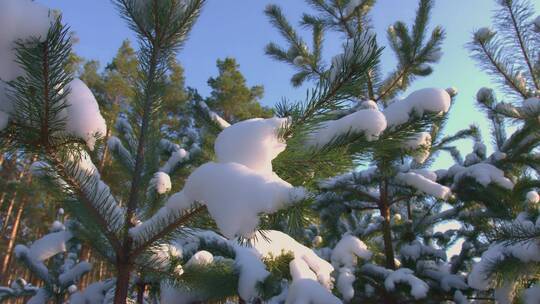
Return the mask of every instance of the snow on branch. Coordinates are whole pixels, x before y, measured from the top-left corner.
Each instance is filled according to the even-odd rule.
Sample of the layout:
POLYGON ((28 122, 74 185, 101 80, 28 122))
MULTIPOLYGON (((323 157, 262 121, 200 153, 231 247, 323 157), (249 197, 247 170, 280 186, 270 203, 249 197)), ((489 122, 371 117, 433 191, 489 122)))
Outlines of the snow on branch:
POLYGON ((451 98, 446 90, 435 88, 426 88, 415 91, 402 100, 396 100, 387 107, 383 112, 387 121, 388 128, 394 128, 408 122, 414 117, 421 117, 426 113, 431 113, 435 114, 440 113, 445 113, 449 110, 451 103, 451 98))
POLYGON ((414 188, 421 192, 435 197, 444 200, 450 197, 451 193, 450 188, 439 184, 432 180, 417 172, 408 172, 404 173, 400 172, 395 176, 395 180, 403 184, 414 188))

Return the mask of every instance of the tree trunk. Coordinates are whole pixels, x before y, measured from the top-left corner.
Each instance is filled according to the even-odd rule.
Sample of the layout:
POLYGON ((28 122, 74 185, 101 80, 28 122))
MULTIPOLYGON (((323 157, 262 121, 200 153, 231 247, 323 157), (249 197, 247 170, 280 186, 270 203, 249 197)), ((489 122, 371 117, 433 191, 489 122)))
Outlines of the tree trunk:
POLYGON ((109 153, 109 148, 107 142, 111 134, 111 129, 112 128, 108 127, 104 139, 104 145, 103 154, 98 167, 98 170, 100 173, 103 172, 104 167, 109 153))
POLYGON ((130 275, 131 267, 130 263, 120 262, 117 266, 118 273, 117 274, 116 288, 114 300, 114 304, 125 304, 127 299, 128 294, 130 275))
MULTIPOLYGON (((3 274, 5 274, 5 278, 7 278, 8 270, 10 261, 12 257, 13 250, 18 232, 20 226, 20 222, 27 200, 25 197, 21 202, 17 211, 16 218, 15 218, 10 237, 2 265, 1 272, 3 274)), ((9 282, 5 281, 3 285, 8 285, 9 282)))
POLYGON ((13 210, 17 196, 17 193, 15 192, 9 201, 8 207, 6 211, 3 224, 1 228, 0 232, 5 232, 9 224, 9 221, 12 215, 13 211, 13 210))
POLYGON ((392 269, 396 269, 394 253, 392 239, 390 219, 390 209, 388 195, 388 183, 385 181, 380 188, 380 195, 379 208, 381 215, 384 219, 382 224, 383 234, 384 249, 386 260, 386 268, 392 269))
POLYGON ((144 296, 146 285, 144 282, 141 282, 137 284, 137 301, 136 303, 140 304, 144 304, 144 296))

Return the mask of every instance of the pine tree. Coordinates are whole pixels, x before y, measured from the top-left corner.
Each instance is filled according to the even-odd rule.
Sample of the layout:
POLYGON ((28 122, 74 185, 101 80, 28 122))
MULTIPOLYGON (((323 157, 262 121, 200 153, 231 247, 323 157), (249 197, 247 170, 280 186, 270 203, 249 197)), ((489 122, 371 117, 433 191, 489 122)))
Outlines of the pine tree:
MULTIPOLYGON (((326 110, 307 132, 301 143, 313 149, 326 151, 342 147, 341 158, 350 160, 330 170, 345 172, 356 165, 362 168, 312 184, 319 192, 313 205, 316 214, 320 214, 320 225, 312 225, 305 235, 306 240, 313 239, 321 254, 332 261, 336 269, 337 289, 346 301, 369 301, 391 303, 408 300, 415 301, 432 299, 436 302, 453 298, 454 293, 461 295, 460 290, 468 290, 464 277, 448 270, 445 251, 455 240, 450 233, 433 235, 433 228, 438 223, 452 218, 453 214, 440 213, 445 203, 454 200, 451 190, 437 181, 439 175, 427 169, 438 151, 447 151, 456 154, 452 143, 459 139, 478 136, 476 128, 472 128, 444 138, 442 132, 455 90, 425 89, 414 92, 403 99, 393 98, 406 90, 415 78, 430 75, 433 64, 439 60, 444 32, 440 27, 435 27, 430 34, 427 28, 433 1, 420 1, 413 25, 409 28, 404 22, 398 21, 388 29, 388 43, 398 59, 398 65, 388 77, 382 78, 381 66, 377 63, 365 73, 362 81, 347 90, 350 95, 342 96, 337 106, 326 110), (342 248, 355 248, 353 254, 343 259, 342 248)), ((316 15, 304 14, 300 24, 312 30, 312 42, 310 47, 286 19, 278 6, 270 5, 265 12, 287 42, 287 48, 271 42, 266 49, 267 55, 293 66, 298 71, 290 80, 296 87, 306 81, 332 80, 340 71, 343 55, 334 56, 330 65, 324 63, 322 54, 324 37, 328 32, 336 32, 345 38, 345 56, 353 52, 346 49, 357 36, 374 37, 369 20, 369 12, 375 1, 308 1, 317 11, 316 15)), ((283 106, 291 114, 296 108, 283 106)), ((321 179, 316 170, 314 182, 321 179)), ((308 158, 304 152, 302 158, 308 158)))
POLYGON ((247 87, 245 78, 239 70, 239 65, 234 58, 226 58, 223 60, 217 60, 217 64, 219 75, 214 78, 209 78, 208 84, 212 90, 210 97, 206 99, 206 103, 223 117, 227 121, 232 123, 255 117, 271 117, 271 111, 259 104, 259 100, 263 97, 264 92, 264 88, 260 86, 247 87))
POLYGON ((85 261, 79 261, 80 242, 76 239, 73 233, 69 228, 70 225, 75 225, 77 224, 68 222, 63 223, 64 212, 62 208, 58 212, 58 219, 51 226, 49 232, 39 239, 35 241, 28 247, 25 245, 20 244, 16 246, 15 253, 17 258, 33 275, 39 279, 42 287, 38 288, 24 283, 26 281, 22 278, 17 279, 15 286, 22 285, 14 288, 5 294, 6 297, 32 296, 27 303, 46 303, 50 301, 57 303, 63 303, 66 297, 71 294, 72 302, 79 296, 77 293, 77 285, 80 281, 82 277, 90 271, 91 265, 85 261))
POLYGON ((460 264, 459 271, 466 271, 470 267, 468 283, 475 290, 475 296, 493 299, 500 303, 537 303, 540 299, 538 289, 538 230, 537 226, 539 177, 538 149, 540 142, 540 100, 538 95, 540 66, 536 60, 540 29, 533 6, 527 1, 515 0, 496 0, 498 7, 493 19, 493 28, 482 28, 477 30, 468 46, 481 69, 488 73, 504 95, 504 101, 498 101, 494 90, 487 88, 480 89, 476 97, 478 106, 486 113, 491 125, 491 136, 494 153, 487 157, 485 145, 478 140, 473 153, 469 154, 462 163, 449 169, 446 178, 453 186, 460 204, 459 216, 465 227, 457 234, 466 240, 458 260, 460 264), (473 263, 471 259, 479 257, 479 262, 473 263))

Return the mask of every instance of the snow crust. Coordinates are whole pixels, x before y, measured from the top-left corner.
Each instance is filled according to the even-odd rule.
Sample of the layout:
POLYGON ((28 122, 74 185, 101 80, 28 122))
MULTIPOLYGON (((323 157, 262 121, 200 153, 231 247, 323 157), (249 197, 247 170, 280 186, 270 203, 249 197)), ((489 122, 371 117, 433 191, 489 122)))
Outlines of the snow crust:
POLYGON ((386 129, 386 120, 384 115, 379 111, 375 109, 363 109, 336 120, 329 120, 320 124, 316 130, 309 135, 307 142, 307 146, 318 147, 322 147, 328 144, 337 137, 344 135, 348 133, 355 134, 364 134, 367 140, 374 140, 386 129))
POLYGON ((449 110, 451 103, 451 98, 447 91, 439 88, 426 88, 415 91, 402 100, 397 100, 390 104, 383 112, 386 118, 388 127, 391 128, 406 123, 411 119, 411 114, 420 117, 427 113, 437 114, 438 113, 445 113, 449 110))

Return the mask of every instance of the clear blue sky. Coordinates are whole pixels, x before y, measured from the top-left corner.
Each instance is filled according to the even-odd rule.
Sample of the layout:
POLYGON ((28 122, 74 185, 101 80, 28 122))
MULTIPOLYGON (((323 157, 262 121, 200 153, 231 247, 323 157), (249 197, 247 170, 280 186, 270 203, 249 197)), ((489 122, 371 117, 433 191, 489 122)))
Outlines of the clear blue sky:
MULTIPOLYGON (((216 59, 229 56, 235 57, 241 66, 241 70, 250 85, 262 84, 265 88, 264 104, 272 105, 284 97, 294 100, 304 98, 306 88, 295 89, 291 87, 289 81, 293 71, 284 64, 273 61, 264 54, 264 46, 271 41, 282 41, 263 13, 265 6, 270 3, 280 4, 291 21, 296 24, 303 12, 309 9, 303 0, 208 0, 200 18, 184 48, 178 57, 185 69, 187 85, 197 88, 203 96, 208 95, 209 89, 206 83, 207 79, 217 73, 215 65, 216 59)), ((448 34, 443 47, 444 54, 440 63, 435 66, 435 72, 430 76, 414 83, 413 89, 425 87, 455 87, 460 91, 452 111, 447 132, 452 133, 473 123, 478 124, 487 135, 487 124, 482 114, 474 107, 474 97, 478 89, 483 86, 490 86, 489 78, 476 67, 463 45, 469 41, 474 29, 490 25, 490 20, 495 4, 495 0, 437 0, 431 20, 431 25, 442 25, 448 34)), ((76 47, 76 51, 85 58, 96 59, 104 64, 110 61, 123 40, 128 38, 135 42, 134 36, 127 28, 124 21, 119 18, 110 0, 75 1, 71 0, 36 0, 50 7, 59 9, 63 12, 65 20, 79 36, 80 42, 76 47)), ((418 0, 378 0, 372 15, 379 42, 384 45, 386 41, 385 29, 398 19, 411 23, 418 0)), ((341 42, 335 35, 326 39, 325 57, 329 58, 339 51, 341 42)), ((381 60, 388 72, 396 62, 390 50, 385 50, 381 60)), ((535 7, 540 9, 540 0, 532 0, 535 7)), ((442 157, 441 162, 445 164, 449 159, 442 157)))

